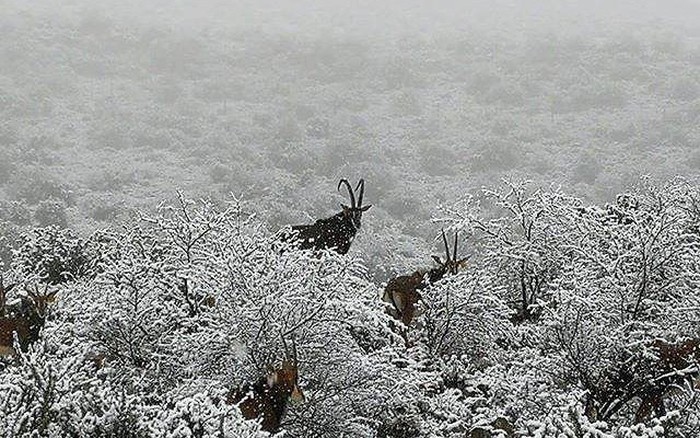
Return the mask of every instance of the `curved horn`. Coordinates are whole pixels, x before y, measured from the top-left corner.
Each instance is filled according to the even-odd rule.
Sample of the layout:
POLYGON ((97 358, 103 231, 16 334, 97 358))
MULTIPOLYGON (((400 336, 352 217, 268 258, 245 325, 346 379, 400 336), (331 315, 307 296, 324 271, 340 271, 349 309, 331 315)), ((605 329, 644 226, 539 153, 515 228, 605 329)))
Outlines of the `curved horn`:
POLYGON ((35 285, 34 291, 31 290, 28 285, 27 286, 25 283, 24 288, 27 293, 29 297, 33 299, 39 296, 39 292, 35 285))
POLYGON ((297 349, 295 339, 295 337, 292 337, 292 359, 295 367, 299 366, 298 365, 297 349))
POLYGON ((359 187, 359 194, 358 199, 357 208, 361 208, 362 206, 363 197, 365 185, 364 179, 360 179, 356 188, 356 191, 359 187))
POLYGON ((357 207, 355 200, 355 198, 354 193, 350 184, 349 183, 346 179, 341 179, 338 185, 337 190, 340 191, 341 184, 342 186, 344 183, 348 190, 350 196, 351 204, 351 208, 354 208, 353 209, 357 207))
POLYGON ((280 337, 284 350, 285 359, 288 360, 290 359, 289 354, 289 350, 283 335, 282 331, 280 329, 280 337))
POLYGON ((446 256, 446 263, 450 261, 450 254, 449 247, 445 234, 444 229, 442 229, 442 238, 445 246, 446 256))

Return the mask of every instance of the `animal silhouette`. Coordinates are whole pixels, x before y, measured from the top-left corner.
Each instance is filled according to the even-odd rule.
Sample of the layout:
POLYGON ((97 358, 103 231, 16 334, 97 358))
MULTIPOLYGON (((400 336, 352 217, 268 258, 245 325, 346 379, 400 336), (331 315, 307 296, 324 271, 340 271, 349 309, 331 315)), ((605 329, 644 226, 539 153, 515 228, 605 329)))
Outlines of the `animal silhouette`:
POLYGON ((342 210, 329 218, 317 220, 314 224, 292 226, 292 235, 284 237, 284 240, 297 242, 300 249, 308 249, 319 250, 330 249, 345 255, 349 250, 352 242, 361 225, 362 214, 369 209, 372 205, 362 206, 365 184, 364 180, 360 179, 355 189, 360 191, 356 200, 354 191, 347 179, 340 179, 338 186, 339 191, 342 185, 347 188, 350 198, 350 206, 341 204, 342 210))
POLYGON ((429 285, 438 281, 448 274, 456 274, 465 264, 468 258, 457 259, 458 245, 458 234, 455 232, 452 256, 447 239, 443 229, 442 236, 445 248, 446 256, 444 261, 437 256, 431 256, 438 266, 428 269, 418 270, 411 274, 396 277, 388 281, 384 291, 383 300, 390 305, 388 312, 398 320, 402 321, 405 326, 409 326, 416 313, 416 306, 421 299, 420 291, 424 289, 429 285))
POLYGON ((242 414, 246 419, 259 419, 262 429, 271 433, 277 432, 285 415, 288 401, 299 402, 304 400, 304 396, 298 384, 298 363, 295 344, 293 343, 291 356, 285 344, 285 358, 279 367, 268 367, 267 376, 261 378, 254 383, 231 391, 227 399, 228 404, 238 404, 242 414))
POLYGON ((29 345, 39 339, 40 332, 43 327, 45 322, 46 312, 49 304, 55 301, 56 291, 48 292, 48 283, 43 294, 40 294, 36 288, 33 291, 25 287, 29 297, 28 301, 24 302, 21 311, 15 315, 0 318, 0 356, 13 356, 17 353, 14 348, 13 343, 15 334, 16 334, 22 351, 26 351, 29 345))

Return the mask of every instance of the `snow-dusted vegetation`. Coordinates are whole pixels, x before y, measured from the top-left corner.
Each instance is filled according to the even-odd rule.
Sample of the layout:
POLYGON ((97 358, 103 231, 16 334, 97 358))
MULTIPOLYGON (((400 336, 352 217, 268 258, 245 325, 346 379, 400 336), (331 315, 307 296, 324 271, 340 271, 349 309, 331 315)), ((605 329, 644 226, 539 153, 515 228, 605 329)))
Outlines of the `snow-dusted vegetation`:
MULTIPOLYGON (((266 375, 268 366, 280 366, 293 342, 304 402, 289 403, 279 429, 290 437, 322 436, 447 437, 517 436, 616 437, 696 436, 700 431, 699 404, 693 384, 700 355, 697 350, 680 351, 682 344, 697 340, 700 311, 700 188, 679 180, 662 187, 644 183, 606 207, 590 206, 559 191, 538 190, 523 182, 506 181, 478 200, 470 197, 442 209, 435 221, 449 231, 460 231, 471 257, 462 270, 424 287, 416 318, 406 328, 386 311, 381 288, 371 282, 362 257, 296 250, 284 244, 235 199, 224 206, 178 197, 122 229, 102 230, 85 239, 52 226, 25 234, 4 283, 43 284, 56 293, 38 340, 4 361, 0 379, 0 429, 2 436, 233 437, 262 435, 254 421, 245 421, 236 405, 226 402, 231 392, 266 375)), ((16 287, 8 295, 9 304, 25 293, 16 287)))

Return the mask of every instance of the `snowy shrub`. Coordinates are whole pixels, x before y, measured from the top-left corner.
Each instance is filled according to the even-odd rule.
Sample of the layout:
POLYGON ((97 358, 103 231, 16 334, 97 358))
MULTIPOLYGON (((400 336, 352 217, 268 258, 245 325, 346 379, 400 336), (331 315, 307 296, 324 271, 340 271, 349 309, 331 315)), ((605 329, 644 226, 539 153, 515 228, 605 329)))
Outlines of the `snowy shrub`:
POLYGON ((326 252, 297 251, 284 244, 236 200, 217 206, 206 200, 191 201, 182 196, 123 228, 101 231, 85 239, 58 228, 37 229, 24 235, 7 278, 46 278, 59 297, 50 307, 40 340, 17 357, 0 359, 0 435, 23 437, 265 437, 256 419, 245 420, 237 406, 226 403, 230 395, 249 384, 266 381, 267 371, 296 351, 299 379, 306 401, 287 405, 279 433, 288 437, 507 437, 638 438, 695 436, 700 430, 697 391, 690 387, 676 388, 664 397, 667 413, 652 412, 634 424, 642 398, 644 375, 625 382, 625 369, 655 372, 659 357, 653 345, 669 345, 698 335, 700 299, 696 293, 700 276, 698 189, 680 180, 662 188, 646 183, 606 207, 589 206, 556 191, 533 190, 526 184, 507 182, 504 190, 487 191, 480 204, 475 197, 442 209, 438 221, 468 237, 464 248, 473 255, 464 269, 424 288, 419 313, 407 328, 387 314, 366 266, 358 257, 326 252))
POLYGON ((96 269, 94 257, 91 253, 90 242, 84 240, 70 230, 52 226, 44 228, 36 228, 21 235, 19 247, 14 253, 13 268, 27 277, 37 276, 51 284, 58 284, 73 279, 94 274, 96 269))

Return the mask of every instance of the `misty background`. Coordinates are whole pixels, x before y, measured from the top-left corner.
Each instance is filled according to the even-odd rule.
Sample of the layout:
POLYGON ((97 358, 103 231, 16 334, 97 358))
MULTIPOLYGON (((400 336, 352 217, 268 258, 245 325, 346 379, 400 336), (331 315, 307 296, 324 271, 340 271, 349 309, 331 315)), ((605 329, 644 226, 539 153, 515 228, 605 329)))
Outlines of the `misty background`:
POLYGON ((429 251, 439 251, 433 239, 439 229, 432 221, 439 207, 498 184, 501 178, 527 178, 544 187, 557 186, 590 202, 604 204, 637 183, 643 173, 661 181, 677 175, 694 178, 700 166, 700 4, 692 1, 287 1, 99 1, 42 1, 0 0, 0 32, 0 252, 5 263, 21 231, 29 227, 53 224, 86 232, 133 217, 135 210, 148 211, 181 190, 189 196, 225 200, 233 193, 273 229, 332 215, 344 199, 335 189, 339 177, 367 180, 366 202, 375 205, 365 216, 354 250, 363 254, 376 280, 426 264, 429 251))

